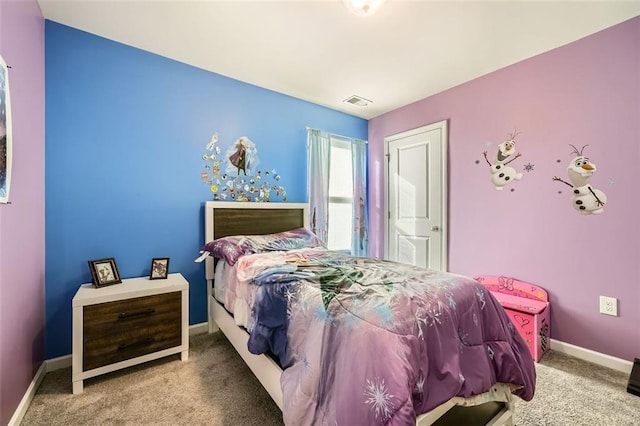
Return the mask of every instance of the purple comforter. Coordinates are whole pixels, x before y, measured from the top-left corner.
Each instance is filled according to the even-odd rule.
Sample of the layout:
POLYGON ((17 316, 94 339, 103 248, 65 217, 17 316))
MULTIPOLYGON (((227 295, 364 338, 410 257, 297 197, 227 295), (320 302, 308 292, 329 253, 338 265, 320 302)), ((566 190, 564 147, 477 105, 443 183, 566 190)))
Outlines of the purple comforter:
POLYGON ((255 353, 271 352, 276 354, 285 368, 281 381, 284 399, 283 419, 287 425, 379 425, 415 425, 416 416, 432 409, 455 396, 467 397, 488 391, 494 383, 507 383, 520 386, 514 393, 526 401, 533 397, 535 385, 534 363, 526 345, 495 298, 482 285, 470 278, 386 261, 346 256, 338 252, 314 249, 305 249, 252 255, 241 258, 237 266, 238 276, 248 284, 251 310, 249 349, 255 353))

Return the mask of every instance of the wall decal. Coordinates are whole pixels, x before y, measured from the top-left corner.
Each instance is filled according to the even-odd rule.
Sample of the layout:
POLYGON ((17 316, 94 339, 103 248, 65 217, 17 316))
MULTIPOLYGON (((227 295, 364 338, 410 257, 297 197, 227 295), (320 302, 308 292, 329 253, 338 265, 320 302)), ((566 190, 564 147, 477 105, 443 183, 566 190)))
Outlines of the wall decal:
MULTIPOLYGON (((482 152, 487 163, 490 167, 490 171, 492 175, 492 182, 496 190, 502 190, 504 186, 513 181, 522 179, 523 174, 518 172, 512 167, 506 165, 523 155, 517 151, 516 153, 515 138, 519 134, 515 132, 509 135, 509 139, 499 144, 496 151, 495 162, 491 163, 487 157, 487 151, 482 152)), ((533 170, 533 166, 531 166, 531 170, 533 170)))
POLYGON ((259 163, 256 146, 250 139, 245 136, 239 138, 228 148, 227 153, 228 164, 226 170, 228 174, 237 171, 238 176, 241 173, 246 176, 247 174, 251 175, 255 174, 256 168, 259 163))
POLYGON ((589 183, 592 176, 596 169, 595 164, 591 162, 589 158, 584 156, 583 152, 587 145, 578 150, 575 146, 570 144, 573 149, 572 154, 577 155, 568 163, 567 172, 571 183, 567 182, 556 176, 552 178, 555 181, 559 181, 573 188, 573 194, 571 201, 572 205, 575 210, 584 215, 595 214, 601 214, 607 201, 607 197, 601 190, 593 188, 589 183))
POLYGON ((0 203, 8 203, 11 178, 12 154, 12 146, 11 115, 9 89, 8 67, 0 55, 0 203))
POLYGON ((229 146, 225 152, 225 157, 221 155, 222 150, 218 144, 219 137, 216 132, 205 147, 207 151, 202 155, 202 159, 211 163, 204 163, 200 176, 204 183, 209 186, 215 200, 223 200, 247 202, 268 202, 277 200, 287 201, 287 190, 277 182, 282 178, 275 169, 257 169, 259 162, 257 146, 247 137, 242 136, 229 146))

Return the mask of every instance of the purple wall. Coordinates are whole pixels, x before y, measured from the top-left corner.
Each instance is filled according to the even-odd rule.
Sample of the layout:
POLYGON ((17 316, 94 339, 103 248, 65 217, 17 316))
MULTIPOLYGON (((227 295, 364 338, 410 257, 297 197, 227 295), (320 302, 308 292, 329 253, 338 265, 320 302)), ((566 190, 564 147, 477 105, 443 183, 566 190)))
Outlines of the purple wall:
POLYGON ((44 20, 36 0, 0 0, 0 54, 11 68, 9 74, 13 130, 13 168, 10 197, 11 204, 0 204, 0 425, 8 423, 44 358, 44 125, 44 20))
POLYGON ((640 230, 637 174, 640 149, 640 16, 562 47, 487 75, 371 120, 369 124, 371 255, 382 256, 384 252, 383 211, 383 152, 385 136, 447 119, 449 127, 449 271, 467 275, 491 274, 512 276, 545 287, 550 293, 552 308, 552 338, 627 360, 640 356, 640 230), (603 214, 586 216, 579 215, 571 206, 571 188, 551 179, 556 175, 568 181, 566 167, 572 157, 569 143, 581 147, 588 143, 585 153, 598 168, 589 183, 607 193, 608 201, 603 214), (516 139, 521 157, 512 163, 525 176, 501 191, 496 191, 491 184, 489 168, 481 155, 484 150, 493 159, 496 147, 515 128, 522 133, 516 139), (619 298, 619 317, 606 316, 598 313, 599 294, 619 298), (535 166, 531 172, 522 171, 527 162, 535 166))

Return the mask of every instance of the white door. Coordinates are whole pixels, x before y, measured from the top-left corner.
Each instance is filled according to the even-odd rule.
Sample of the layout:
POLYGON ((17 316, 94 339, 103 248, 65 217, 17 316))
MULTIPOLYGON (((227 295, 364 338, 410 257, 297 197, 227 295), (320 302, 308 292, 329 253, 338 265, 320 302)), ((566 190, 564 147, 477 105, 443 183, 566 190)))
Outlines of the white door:
POLYGON ((387 259, 443 271, 447 270, 447 190, 446 186, 447 166, 447 122, 443 121, 385 138, 385 148, 388 167, 385 174, 387 219, 385 226, 386 231, 385 258, 387 259))

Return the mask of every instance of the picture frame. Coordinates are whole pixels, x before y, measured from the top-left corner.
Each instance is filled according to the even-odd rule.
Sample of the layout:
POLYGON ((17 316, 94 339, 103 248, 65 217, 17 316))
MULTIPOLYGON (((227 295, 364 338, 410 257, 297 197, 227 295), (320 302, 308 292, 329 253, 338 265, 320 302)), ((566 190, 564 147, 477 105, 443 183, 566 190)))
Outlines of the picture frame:
POLYGON ((89 260, 88 262, 92 277, 92 282, 94 287, 98 288, 121 283, 122 281, 119 274, 116 263, 114 258, 102 258, 104 259, 89 260))
POLYGON ((168 277, 169 269, 169 264, 170 258, 166 257, 167 258, 153 258, 151 262, 149 279, 153 280, 156 279, 165 279, 168 277))
POLYGON ((0 54, 0 203, 9 204, 9 195, 12 171, 12 153, 13 149, 12 136, 12 129, 11 106, 9 90, 9 67, 0 54))

